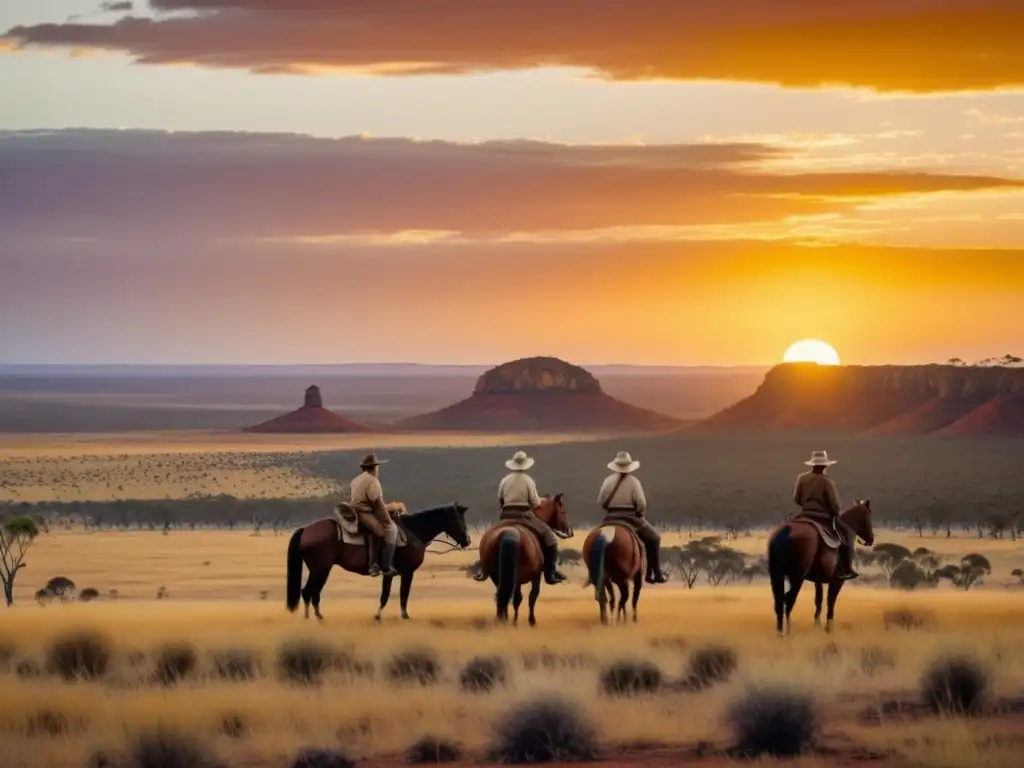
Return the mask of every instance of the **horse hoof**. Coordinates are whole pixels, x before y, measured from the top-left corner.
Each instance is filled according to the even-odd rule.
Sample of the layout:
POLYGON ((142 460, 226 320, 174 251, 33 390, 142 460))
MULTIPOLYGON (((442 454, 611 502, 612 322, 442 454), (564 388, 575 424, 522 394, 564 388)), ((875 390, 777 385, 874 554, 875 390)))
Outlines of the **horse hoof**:
POLYGON ((402 620, 409 620, 410 618, 407 612, 402 612, 401 616, 402 620))
POLYGON ((828 621, 825 626, 825 632, 829 634, 833 633, 834 626, 832 621, 828 621))

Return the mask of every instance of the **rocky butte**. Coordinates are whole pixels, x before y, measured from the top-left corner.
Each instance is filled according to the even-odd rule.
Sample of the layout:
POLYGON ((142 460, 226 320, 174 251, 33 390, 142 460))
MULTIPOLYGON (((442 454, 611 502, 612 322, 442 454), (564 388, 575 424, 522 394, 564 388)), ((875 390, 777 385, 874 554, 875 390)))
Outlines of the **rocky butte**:
POLYGON ((242 431, 253 433, 294 433, 298 434, 367 432, 370 428, 344 418, 323 407, 322 395, 319 388, 314 385, 306 389, 302 407, 293 411, 257 425, 246 428, 242 431))
POLYGON ((680 427, 682 423, 671 417, 622 402, 604 392, 599 381, 586 369, 552 357, 533 357, 508 362, 491 369, 480 376, 470 397, 441 410, 407 419, 399 425, 404 428, 418 430, 481 431, 511 432, 522 431, 536 432, 555 431, 645 433, 671 431, 680 427))
POLYGON ((755 393, 695 426, 697 432, 742 431, 819 430, 849 431, 882 435, 915 435, 932 434, 969 437, 1024 436, 1024 369, 1015 367, 939 365, 905 366, 820 366, 813 364, 783 364, 771 369, 755 393))

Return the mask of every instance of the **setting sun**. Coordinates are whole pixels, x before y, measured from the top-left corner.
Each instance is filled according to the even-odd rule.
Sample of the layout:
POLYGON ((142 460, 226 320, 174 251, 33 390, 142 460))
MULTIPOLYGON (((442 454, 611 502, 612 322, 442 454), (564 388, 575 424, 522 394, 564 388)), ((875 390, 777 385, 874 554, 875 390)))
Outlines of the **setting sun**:
POLYGON ((784 354, 783 362, 788 363, 812 362, 821 365, 840 365, 839 355, 833 347, 824 341, 813 339, 805 339, 796 342, 789 347, 784 354))

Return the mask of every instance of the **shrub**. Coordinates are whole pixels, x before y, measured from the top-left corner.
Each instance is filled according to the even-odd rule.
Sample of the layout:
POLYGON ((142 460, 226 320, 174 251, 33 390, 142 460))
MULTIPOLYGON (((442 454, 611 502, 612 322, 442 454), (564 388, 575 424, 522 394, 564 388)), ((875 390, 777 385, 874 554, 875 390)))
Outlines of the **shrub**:
POLYGON ((632 696, 653 693, 659 690, 663 683, 663 674, 660 668, 652 662, 629 660, 621 660, 611 665, 603 670, 600 677, 600 687, 604 694, 614 696, 632 696))
POLYGON ((487 693, 497 685, 504 685, 506 681, 506 665, 502 657, 477 657, 469 661, 460 673, 460 685, 463 691, 474 693, 487 693))
POLYGON ((910 560, 905 560, 898 564, 892 571, 889 577, 890 586, 896 589, 913 590, 922 587, 928 587, 937 585, 937 578, 931 575, 916 563, 910 560))
POLYGON ((814 747, 819 733, 819 722, 815 702, 809 695, 783 688, 751 688, 727 708, 727 718, 735 739, 735 750, 746 756, 792 757, 805 753, 814 747))
POLYGON ((915 611, 903 608, 886 611, 883 615, 883 622, 886 630, 894 629, 911 630, 932 628, 936 622, 932 613, 915 611))
POLYGON ((415 764, 438 764, 454 762, 460 759, 463 751, 458 744, 432 736, 425 736, 416 742, 407 750, 406 755, 408 762, 415 764))
POLYGON ((417 648, 404 651, 392 657, 387 666, 386 671, 387 676, 392 682, 407 683, 416 683, 422 685, 430 685, 436 682, 440 674, 441 666, 436 654, 433 650, 425 648, 417 648))
POLYGON ((733 649, 723 646, 710 646, 703 648, 697 649, 691 657, 689 664, 689 673, 691 682, 701 688, 707 688, 730 678, 737 666, 737 654, 733 649))
POLYGON ((79 600, 83 602, 88 602, 99 598, 99 592, 94 588, 89 587, 82 590, 79 594, 79 600))
POLYGON ((860 653, 860 666, 863 673, 868 676, 872 676, 879 671, 895 668, 897 664, 895 656, 883 649, 875 647, 864 647, 860 653))
POLYGON ((58 597, 52 592, 52 591, 44 587, 36 591, 33 598, 41 605, 46 605, 58 597))
POLYGON ((258 664, 251 651, 240 649, 229 649, 215 652, 213 656, 213 667, 216 675, 225 680, 240 682, 253 680, 257 676, 258 664))
POLYGON ((965 657, 946 657, 933 662, 925 672, 921 684, 921 692, 923 703, 932 711, 945 714, 963 714, 974 715, 979 713, 985 708, 990 692, 990 678, 988 672, 975 660, 965 657))
POLYGON ((293 762, 290 768, 356 768, 356 763, 343 752, 337 750, 316 748, 308 748, 301 750, 293 762))
POLYGON ((205 750, 199 742, 187 735, 170 731, 158 731, 141 735, 136 739, 130 750, 130 768, 223 768, 223 764, 205 750))
POLYGON ((88 632, 81 632, 64 636, 55 640, 48 651, 47 666, 49 672, 69 681, 78 679, 91 680, 102 678, 106 674, 112 654, 111 645, 107 639, 99 634, 88 632))
POLYGON ((154 678, 162 685, 174 685, 191 675, 196 668, 198 659, 195 649, 188 645, 168 645, 159 650, 154 661, 154 678))
POLYGON ((575 704, 561 699, 544 697, 525 702, 515 707, 498 726, 494 740, 489 750, 489 758, 497 762, 515 764, 533 764, 549 762, 574 763, 591 761, 597 758, 598 749, 595 729, 575 704))
POLYGON ((328 669, 335 654, 334 650, 328 646, 313 641, 301 640, 285 644, 280 650, 278 657, 278 670, 281 678, 291 682, 306 685, 315 685, 320 683, 323 675, 328 669))
POLYGON ((62 576, 58 576, 50 579, 45 586, 44 589, 49 591, 56 597, 63 601, 69 600, 73 597, 76 586, 72 580, 62 576))
POLYGON ((38 664, 31 660, 27 659, 23 659, 16 664, 15 669, 15 674, 22 679, 33 679, 42 676, 42 671, 38 664))

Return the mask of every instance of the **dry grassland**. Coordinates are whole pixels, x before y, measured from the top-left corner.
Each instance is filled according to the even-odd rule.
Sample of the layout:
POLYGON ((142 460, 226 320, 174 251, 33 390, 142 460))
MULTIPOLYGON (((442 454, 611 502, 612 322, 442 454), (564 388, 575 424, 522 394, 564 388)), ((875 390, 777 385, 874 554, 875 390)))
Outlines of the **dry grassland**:
MULTIPOLYGON (((812 592, 802 594, 790 639, 777 640, 767 584, 686 591, 676 583, 644 591, 640 624, 600 628, 590 591, 581 589, 582 572, 571 568, 572 583, 543 591, 536 630, 494 627, 490 585, 475 584, 457 570, 474 556, 472 552, 429 558, 413 589, 410 623, 397 620, 397 605, 379 627, 371 622, 378 583, 335 571, 324 595, 325 624, 305 621, 283 609, 284 537, 223 532, 103 533, 45 536, 35 544, 20 580, 17 606, 0 614, 0 643, 7 669, 0 673, 0 728, 4 765, 81 766, 94 750, 118 750, 138 734, 158 728, 189 731, 234 765, 284 766, 302 745, 339 746, 371 761, 399 753, 424 733, 452 738, 477 755, 510 705, 534 694, 552 692, 576 700, 594 722, 607 751, 648 743, 682 747, 704 741, 726 747, 731 737, 722 720, 727 706, 754 684, 784 683, 811 694, 823 705, 824 742, 842 756, 807 758, 801 765, 835 765, 874 753, 879 765, 964 766, 1019 766, 1021 716, 970 718, 865 718, 893 698, 914 698, 925 666, 947 653, 968 653, 990 670, 997 699, 1024 696, 1024 593, 995 586, 966 593, 941 588, 912 594, 852 585, 839 600, 836 634, 829 636, 811 628, 812 592), (625 701, 598 694, 601 669, 620 658, 640 658, 655 663, 670 680, 682 677, 695 650, 710 645, 728 646, 737 652, 738 666, 730 679, 702 692, 665 691, 625 701), (98 681, 69 683, 44 674, 47 650, 56 638, 79 629, 98 632, 115 648, 109 669, 98 681), (350 655, 358 671, 328 671, 321 685, 299 685, 280 678, 279 651, 299 641, 327 644, 350 655), (100 590, 118 589, 120 600, 39 607, 29 598, 36 587, 57 574, 100 590), (507 686, 485 694, 464 693, 458 675, 473 656, 501 656, 508 665, 507 686), (441 664, 432 685, 401 684, 388 678, 390 660, 409 649, 427 649, 441 664), (197 651, 197 666, 174 686, 157 682, 161 649, 172 643, 197 651), (257 669, 252 681, 233 683, 215 672, 217 653, 229 650, 252 659, 257 669), (886 615, 904 611, 924 622, 916 628, 886 627, 886 615), (169 599, 152 600, 158 586, 166 586, 169 599)), ((924 540, 923 546, 950 554, 980 549, 994 559, 1015 556, 1002 542, 924 540)), ((755 552, 764 542, 752 537, 736 543, 755 552)))

